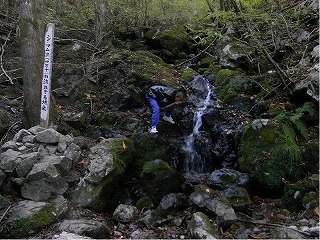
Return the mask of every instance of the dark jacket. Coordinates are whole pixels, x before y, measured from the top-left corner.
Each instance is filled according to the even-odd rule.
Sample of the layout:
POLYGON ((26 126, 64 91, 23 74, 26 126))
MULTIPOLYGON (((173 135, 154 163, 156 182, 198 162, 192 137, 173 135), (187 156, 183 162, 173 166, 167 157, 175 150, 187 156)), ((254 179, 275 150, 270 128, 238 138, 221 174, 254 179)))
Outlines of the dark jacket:
POLYGON ((160 106, 160 107, 164 107, 174 102, 175 95, 176 93, 176 89, 172 89, 167 87, 161 86, 151 86, 147 92, 147 95, 152 98, 153 98, 157 101, 160 106))

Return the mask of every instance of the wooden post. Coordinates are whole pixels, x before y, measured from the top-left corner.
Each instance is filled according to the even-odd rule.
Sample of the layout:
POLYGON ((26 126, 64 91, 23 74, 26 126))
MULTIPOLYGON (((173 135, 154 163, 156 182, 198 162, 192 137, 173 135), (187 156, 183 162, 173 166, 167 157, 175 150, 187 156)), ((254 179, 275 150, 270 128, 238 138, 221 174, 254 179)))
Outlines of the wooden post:
POLYGON ((45 40, 44 49, 45 47, 44 56, 43 72, 42 81, 42 85, 41 104, 40 125, 41 126, 47 128, 48 128, 49 124, 49 116, 50 104, 51 84, 51 80, 52 66, 53 56, 54 34, 54 26, 51 22, 47 26, 45 36, 45 40))

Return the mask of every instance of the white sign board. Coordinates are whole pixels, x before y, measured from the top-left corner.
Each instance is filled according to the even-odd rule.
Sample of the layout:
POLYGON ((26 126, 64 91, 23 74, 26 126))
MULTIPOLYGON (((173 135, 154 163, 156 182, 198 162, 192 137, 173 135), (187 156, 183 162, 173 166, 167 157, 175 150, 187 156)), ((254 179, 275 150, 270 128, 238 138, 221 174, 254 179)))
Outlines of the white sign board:
POLYGON ((47 26, 47 27, 45 35, 44 54, 44 63, 43 68, 42 85, 41 104, 40 125, 47 128, 49 123, 50 98, 51 84, 52 63, 53 59, 53 55, 54 33, 54 25, 50 23, 47 26))

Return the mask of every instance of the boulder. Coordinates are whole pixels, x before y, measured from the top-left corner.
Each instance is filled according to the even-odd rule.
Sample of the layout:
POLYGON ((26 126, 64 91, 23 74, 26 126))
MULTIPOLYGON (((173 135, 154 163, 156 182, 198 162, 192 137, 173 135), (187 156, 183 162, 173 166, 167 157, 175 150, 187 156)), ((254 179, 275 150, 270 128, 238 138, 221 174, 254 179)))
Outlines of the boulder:
POLYGON ((84 177, 80 181, 77 187, 72 194, 72 201, 83 207, 86 207, 98 211, 104 211, 108 208, 108 211, 114 211, 121 197, 123 196, 125 189, 116 186, 118 185, 120 180, 125 177, 127 173, 127 169, 133 158, 133 153, 134 145, 131 139, 121 136, 114 138, 105 139, 96 145, 90 148, 90 151, 88 156, 89 160, 88 171, 84 177), (117 188, 119 192, 115 191, 117 188))
POLYGON ((196 185, 195 190, 189 197, 190 201, 191 201, 196 205, 200 207, 204 208, 212 213, 215 217, 215 222, 220 226, 228 226, 236 221, 236 215, 230 203, 227 198, 222 195, 217 191, 210 188, 204 185, 196 185))
POLYGON ((197 212, 193 214, 192 218, 189 223, 188 226, 193 237, 193 238, 198 239, 220 239, 219 230, 218 226, 211 220, 208 216, 201 212, 197 212))

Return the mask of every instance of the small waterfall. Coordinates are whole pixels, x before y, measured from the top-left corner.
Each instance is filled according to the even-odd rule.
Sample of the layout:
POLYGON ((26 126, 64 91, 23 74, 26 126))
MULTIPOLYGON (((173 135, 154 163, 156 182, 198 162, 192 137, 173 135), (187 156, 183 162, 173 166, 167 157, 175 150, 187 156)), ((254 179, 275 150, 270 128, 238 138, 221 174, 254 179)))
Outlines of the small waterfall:
POLYGON ((202 117, 203 115, 209 107, 213 107, 215 102, 215 95, 213 90, 213 86, 204 78, 201 76, 196 76, 192 84, 192 87, 195 93, 194 97, 195 108, 193 111, 193 129, 192 133, 185 138, 185 145, 183 149, 186 153, 185 168, 185 172, 186 174, 194 172, 197 173, 204 173, 208 171, 207 167, 207 162, 209 159, 204 158, 201 151, 198 146, 199 144, 206 145, 205 140, 206 139, 202 139, 200 128, 202 127, 202 117))

